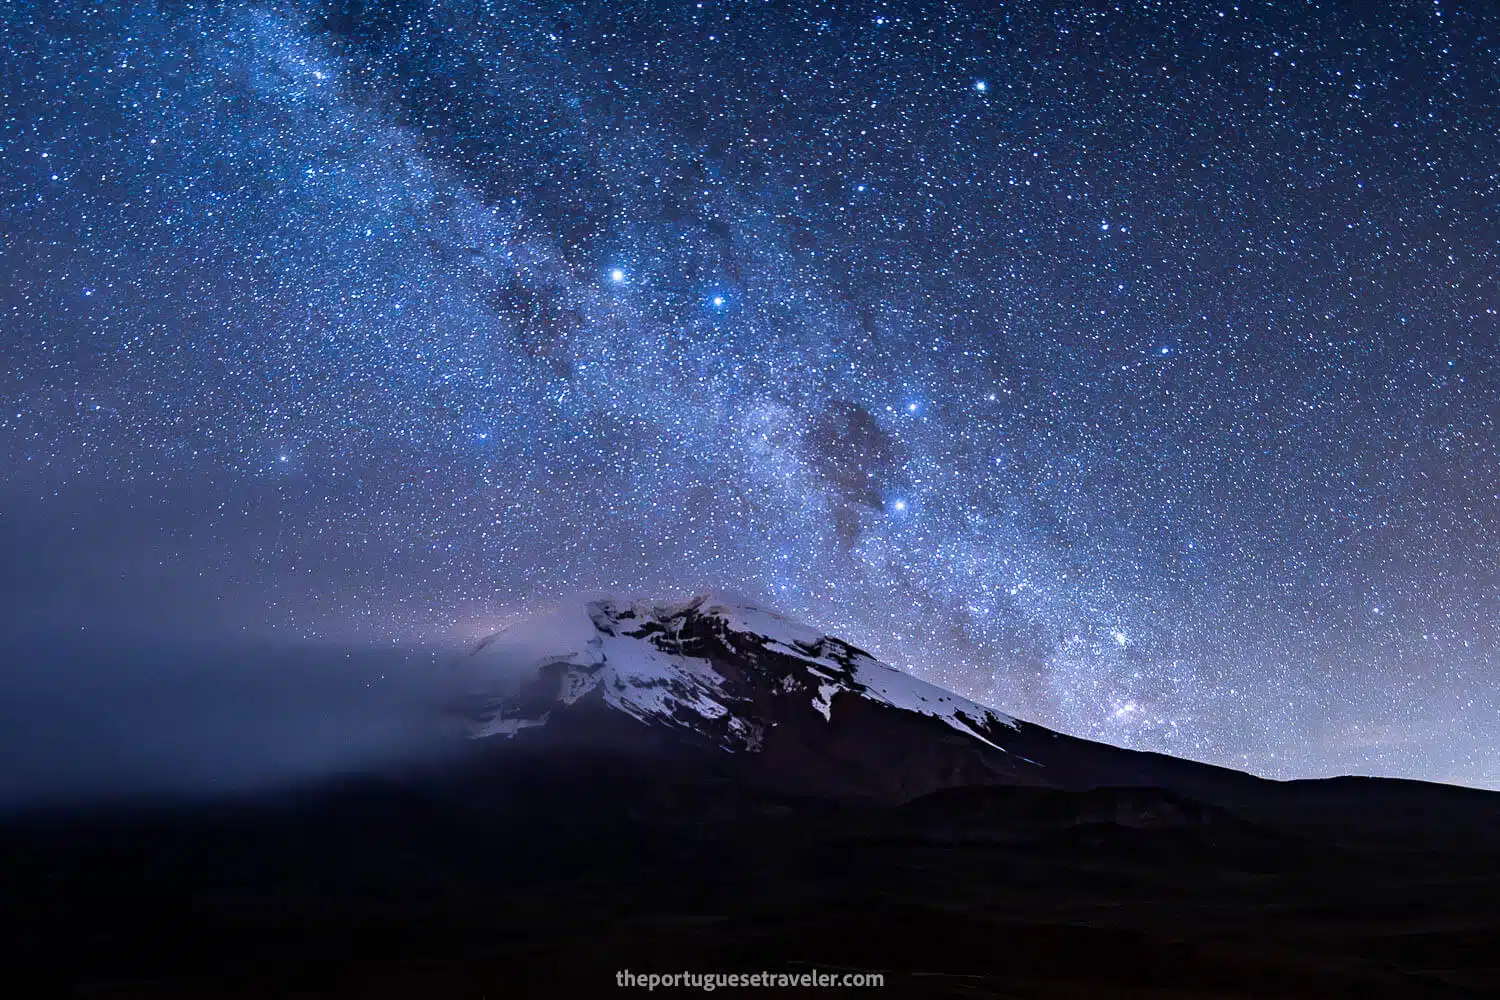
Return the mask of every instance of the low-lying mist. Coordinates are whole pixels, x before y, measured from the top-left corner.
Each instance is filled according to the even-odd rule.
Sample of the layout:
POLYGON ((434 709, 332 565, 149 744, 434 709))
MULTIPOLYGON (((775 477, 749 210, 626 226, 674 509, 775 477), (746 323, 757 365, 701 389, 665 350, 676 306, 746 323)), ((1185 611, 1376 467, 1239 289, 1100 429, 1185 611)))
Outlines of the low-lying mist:
POLYGON ((112 642, 95 639, 51 638, 7 643, 0 655, 0 808, 165 796, 233 794, 433 759, 458 751, 466 744, 461 724, 450 710, 459 685, 450 650, 365 648, 257 641, 200 643, 112 642))

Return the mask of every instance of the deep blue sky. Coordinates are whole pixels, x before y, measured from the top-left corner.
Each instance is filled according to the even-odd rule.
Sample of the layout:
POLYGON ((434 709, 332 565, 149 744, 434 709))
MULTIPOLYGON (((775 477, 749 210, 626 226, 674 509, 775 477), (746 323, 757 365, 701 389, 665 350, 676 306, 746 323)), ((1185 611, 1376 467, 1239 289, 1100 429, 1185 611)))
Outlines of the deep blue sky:
POLYGON ((1289 776, 1358 771, 1500 785, 1500 472, 1497 468, 1500 209, 1500 13, 1442 3, 827 4, 731 3, 5 4, 0 54, 0 553, 14 631, 460 643, 563 594, 602 587, 659 596, 710 588, 747 593, 1003 710, 1083 735, 1289 776))

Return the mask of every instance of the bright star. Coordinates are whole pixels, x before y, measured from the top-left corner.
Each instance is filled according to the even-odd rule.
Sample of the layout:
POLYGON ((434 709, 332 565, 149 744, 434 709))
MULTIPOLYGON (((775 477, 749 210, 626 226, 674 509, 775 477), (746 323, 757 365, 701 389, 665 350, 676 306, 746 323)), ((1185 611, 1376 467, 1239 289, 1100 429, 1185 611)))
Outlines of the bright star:
POLYGON ((623 270, 617 268, 610 271, 610 279, 614 282, 619 283, 625 281, 625 274, 623 270))
POLYGON ((974 82, 974 89, 978 92, 982 93, 987 91, 987 82, 983 80, 978 80, 974 82))
POLYGON ((894 510, 901 513, 907 509, 907 505, 906 501, 897 499, 892 505, 894 510))

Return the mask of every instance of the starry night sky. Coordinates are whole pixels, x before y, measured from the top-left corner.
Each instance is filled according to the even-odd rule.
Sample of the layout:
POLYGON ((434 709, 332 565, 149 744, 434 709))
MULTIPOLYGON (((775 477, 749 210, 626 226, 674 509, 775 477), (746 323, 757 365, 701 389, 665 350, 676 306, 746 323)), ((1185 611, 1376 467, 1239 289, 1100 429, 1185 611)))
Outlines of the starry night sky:
POLYGON ((1500 293, 1500 13, 1484 4, 1246 3, 475 3, 4 4, 0 54, 0 514, 9 616, 14 628, 454 644, 564 595, 602 588, 662 597, 713 588, 764 600, 938 683, 1067 732, 1291 777, 1353 770, 1500 786, 1500 293))

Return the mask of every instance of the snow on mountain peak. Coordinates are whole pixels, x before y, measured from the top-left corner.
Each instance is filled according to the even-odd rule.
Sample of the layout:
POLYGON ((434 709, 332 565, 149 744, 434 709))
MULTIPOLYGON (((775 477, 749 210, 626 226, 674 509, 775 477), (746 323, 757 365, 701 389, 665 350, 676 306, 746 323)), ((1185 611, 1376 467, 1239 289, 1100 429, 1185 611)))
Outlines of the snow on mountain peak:
POLYGON ((501 630, 479 644, 470 660, 480 675, 485 708, 473 736, 512 736, 524 729, 546 725, 555 711, 597 691, 605 704, 648 724, 681 727, 711 737, 723 750, 757 751, 768 727, 776 725, 782 699, 800 698, 830 723, 839 699, 853 696, 938 719, 961 733, 1001 750, 988 736, 996 726, 1018 727, 1015 719, 894 669, 856 647, 745 600, 714 595, 700 595, 684 601, 660 602, 604 597, 569 603, 501 630))

